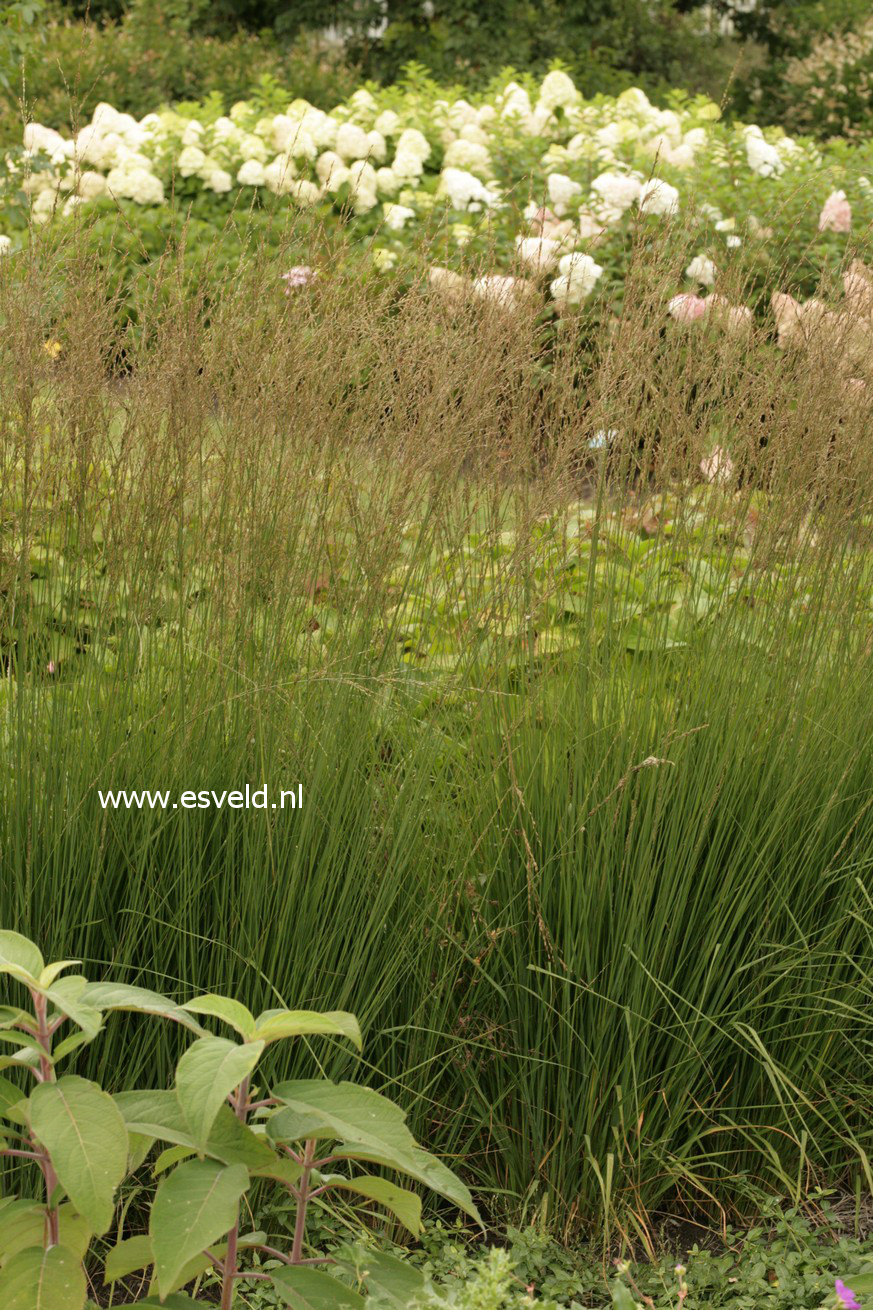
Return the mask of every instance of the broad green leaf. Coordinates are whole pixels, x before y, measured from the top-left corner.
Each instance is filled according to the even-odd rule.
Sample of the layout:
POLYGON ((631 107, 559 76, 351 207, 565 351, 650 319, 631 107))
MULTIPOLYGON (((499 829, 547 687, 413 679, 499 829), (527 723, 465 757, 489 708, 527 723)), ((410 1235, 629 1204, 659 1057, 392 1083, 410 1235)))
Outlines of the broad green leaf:
POLYGON ((18 1117, 7 1112, 12 1108, 27 1098, 27 1093, 17 1086, 10 1080, 0 1075, 0 1117, 10 1119, 16 1122, 21 1122, 18 1117))
POLYGON ((286 1156, 277 1156, 269 1165, 252 1171, 255 1176, 268 1178, 278 1181, 288 1187, 296 1186, 299 1181, 302 1171, 302 1167, 286 1156))
POLYGON ((60 979, 43 992, 53 1005, 81 1028, 89 1039, 93 1039, 99 1032, 102 1026, 102 1016, 99 1009, 82 1000, 86 985, 84 979, 73 975, 60 979))
POLYGON ((202 1310, 202 1302, 196 1302, 184 1293, 176 1292, 162 1299, 157 1296, 150 1296, 133 1304, 137 1306, 150 1307, 158 1307, 162 1310, 202 1310))
POLYGON ((78 1030, 71 1033, 53 1048, 53 1062, 57 1062, 94 1039, 86 1031, 78 1030))
POLYGON ((248 1170, 242 1165, 224 1166, 211 1161, 194 1160, 181 1164, 160 1183, 151 1209, 150 1232, 158 1286, 162 1296, 174 1289, 178 1275, 189 1261, 228 1232, 237 1220, 239 1199, 249 1186, 248 1170))
POLYGON ((107 1230, 113 1218, 115 1190, 126 1174, 128 1141, 125 1123, 112 1098, 95 1084, 76 1076, 65 1076, 55 1083, 44 1083, 33 1090, 30 1099, 30 1119, 34 1134, 49 1151, 60 1183, 76 1208, 98 1235, 107 1230))
POLYGON ((81 999, 84 1003, 101 1011, 112 1010, 132 1011, 166 1017, 180 1024, 199 1035, 203 1032, 202 1027, 179 1005, 158 993, 145 988, 109 982, 88 984, 81 999))
POLYGON ((264 1043, 260 1041, 241 1045, 218 1037, 204 1037, 193 1043, 180 1059, 176 1071, 176 1092, 188 1124, 199 1150, 204 1150, 215 1117, 229 1095, 254 1069, 264 1049, 264 1043))
POLYGON ((616 1277, 610 1283, 610 1290, 613 1307, 617 1310, 636 1310, 636 1299, 626 1284, 616 1277))
POLYGON ((331 1183, 331 1189, 350 1191, 376 1202, 394 1214, 415 1237, 421 1232, 421 1216, 422 1204, 421 1199, 417 1194, 396 1185, 384 1178, 366 1175, 331 1183))
MULTIPOLYGON (((204 1252, 200 1252, 184 1263, 173 1281, 169 1285, 167 1290, 171 1293, 178 1291, 210 1269, 212 1262, 211 1257, 204 1252)), ((159 1295, 159 1285, 155 1271, 151 1279, 148 1290, 150 1295, 159 1295)), ((213 1243, 210 1248, 219 1259, 226 1251, 226 1242, 218 1244, 213 1243)))
POLYGON ((44 960, 40 951, 30 940, 16 932, 8 930, 0 930, 0 973, 7 973, 21 981, 34 986, 38 986, 39 977, 45 967, 44 960))
POLYGON ((481 1225, 482 1221, 468 1189, 458 1177, 436 1157, 417 1146, 408 1152, 398 1151, 374 1151, 367 1145, 350 1142, 344 1142, 331 1153, 336 1158, 381 1165, 404 1173, 450 1201, 481 1225))
POLYGON ((207 1154, 227 1164, 240 1163, 251 1169, 258 1169, 271 1166, 277 1158, 270 1144, 263 1135, 255 1134, 251 1128, 241 1123, 228 1106, 222 1106, 214 1123, 207 1144, 207 1154))
POLYGON ((267 1133, 274 1140, 300 1140, 311 1137, 330 1138, 367 1144, 378 1150, 385 1147, 409 1152, 417 1145, 405 1122, 405 1113, 394 1102, 374 1091, 348 1082, 334 1083, 327 1080, 300 1080, 281 1084, 274 1089, 273 1096, 287 1107, 276 1110, 267 1120, 267 1133))
POLYGON ((16 1030, 1 1030, 0 1035, 0 1043, 6 1046, 14 1046, 34 1052, 38 1057, 44 1054, 43 1048, 37 1038, 32 1034, 16 1030))
POLYGON ((427 1294, 427 1280, 421 1271, 407 1261, 378 1251, 359 1247, 343 1247, 334 1254, 338 1264, 353 1274, 356 1279, 364 1281, 371 1298, 397 1306, 404 1310, 411 1304, 425 1301, 427 1294))
POLYGON ((39 1069, 39 1052, 34 1050, 30 1047, 23 1047, 12 1055, 0 1055, 0 1069, 39 1069))
POLYGON ((257 1019, 256 1036, 268 1043, 288 1037, 315 1035, 330 1035, 346 1037, 361 1051, 362 1039, 357 1019, 347 1012, 325 1012, 272 1010, 263 1012, 257 1019))
POLYGON ((105 1282, 111 1283, 132 1273, 140 1270, 153 1263, 153 1256, 150 1238, 145 1233, 122 1241, 108 1252, 105 1262, 105 1282))
POLYGON ((360 1294, 344 1285, 328 1274, 313 1268, 299 1265, 283 1267, 272 1271, 275 1290, 293 1310, 365 1310, 366 1301, 360 1294))
POLYGON ((0 1224, 0 1262, 5 1261, 11 1255, 29 1247, 40 1244, 44 1240, 45 1224, 45 1209, 37 1203, 24 1200, 11 1199, 3 1208, 0 1224))
POLYGON ((25 1047, 8 1056, 0 1056, 0 1070, 10 1068, 38 1068, 40 1059, 39 1052, 35 1049, 25 1047))
MULTIPOLYGON (((196 1146, 175 1091, 133 1091, 115 1094, 114 1099, 130 1131, 196 1150, 196 1146)), ((224 1105, 219 1110, 206 1145, 206 1154, 226 1164, 241 1163, 253 1169, 266 1168, 273 1164, 277 1158, 268 1143, 239 1121, 228 1106, 224 1105)))
POLYGON ((247 1041, 254 1037, 255 1019, 247 1007, 233 999, 211 993, 200 996, 185 1004, 182 1008, 193 1013, 217 1017, 231 1026, 247 1041))
POLYGON ((59 1245, 46 1250, 41 1247, 32 1247, 19 1252, 8 1260, 0 1271, 0 1300, 5 1310, 83 1310, 86 1297, 86 1282, 81 1260, 65 1247, 59 1245))
POLYGON ((44 989, 49 989, 62 972, 66 969, 75 965, 81 964, 81 960, 64 960, 49 964, 42 971, 38 979, 40 987, 44 989))
POLYGON ((14 1007, 0 1006, 0 1029, 7 1028, 22 1021, 33 1023, 33 1015, 29 1014, 25 1011, 14 1007))
POLYGON ((179 1146, 173 1146, 164 1150, 158 1157, 152 1170, 153 1176, 157 1177, 183 1160, 196 1153, 193 1147, 179 1146))
POLYGON ((175 1092, 171 1090, 153 1091, 149 1090, 141 1091, 136 1090, 114 1094, 114 1100, 128 1127, 128 1131, 179 1144, 193 1146, 182 1109, 175 1092))
POLYGON ((135 1133, 128 1131, 128 1151, 127 1170, 128 1174, 134 1173, 144 1162, 154 1144, 154 1138, 147 1135, 135 1133))
POLYGON ((275 1111, 267 1120, 267 1133, 273 1141, 298 1140, 305 1138, 332 1138, 342 1145, 331 1153, 338 1157, 357 1159, 399 1170, 450 1200, 479 1223, 480 1218, 467 1188, 444 1164, 418 1146, 406 1125, 404 1112, 389 1099, 371 1090, 346 1082, 337 1084, 319 1079, 282 1083, 274 1089, 274 1095, 286 1107, 275 1111))

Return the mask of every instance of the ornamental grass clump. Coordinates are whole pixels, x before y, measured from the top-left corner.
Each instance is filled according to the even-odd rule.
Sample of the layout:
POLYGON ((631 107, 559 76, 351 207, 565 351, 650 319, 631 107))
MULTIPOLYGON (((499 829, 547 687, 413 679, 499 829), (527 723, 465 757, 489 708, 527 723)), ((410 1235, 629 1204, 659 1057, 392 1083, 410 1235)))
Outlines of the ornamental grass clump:
MULTIPOLYGON (((0 916, 56 955, 170 995, 217 991, 238 997, 252 1014, 293 1003, 356 1014, 369 1037, 359 1079, 410 1107, 410 1126, 483 1197, 489 1219, 537 1215, 558 1233, 587 1228, 650 1240, 655 1217, 666 1209, 717 1225, 755 1209, 763 1191, 798 1202, 820 1184, 856 1192, 870 1188, 872 379, 864 315, 854 309, 871 259, 859 239, 848 284, 822 277, 813 297, 823 307, 792 320, 769 306, 770 286, 790 294, 794 269, 771 281, 754 319, 732 329, 730 310, 750 303, 748 284, 720 272, 691 289, 682 275, 699 252, 693 233, 639 224, 621 290, 544 317, 542 296, 491 283, 492 295, 472 291, 495 263, 477 252, 449 270, 439 244, 418 250, 416 276, 405 266, 377 279, 331 252, 308 227, 280 231, 225 268, 190 262, 185 227, 138 281, 135 304, 81 227, 62 239, 50 226, 0 264, 0 916), (238 808, 227 798, 246 787, 303 795, 295 809, 238 808), (669 305, 682 286, 709 307, 677 317, 669 305)), ((114 1026, 71 1056, 74 1074, 113 1090, 171 1085, 184 1034, 171 1024, 114 1026)), ((276 1082, 309 1076, 306 1050, 281 1048, 269 1065, 276 1082)), ((348 1052, 331 1046, 320 1058, 327 1077, 345 1075, 348 1052)))

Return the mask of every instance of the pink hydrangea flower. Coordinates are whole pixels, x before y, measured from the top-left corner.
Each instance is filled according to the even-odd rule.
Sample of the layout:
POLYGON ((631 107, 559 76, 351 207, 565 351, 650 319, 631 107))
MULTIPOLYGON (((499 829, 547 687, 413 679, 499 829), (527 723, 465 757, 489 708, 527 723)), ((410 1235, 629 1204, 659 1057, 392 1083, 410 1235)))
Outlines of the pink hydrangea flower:
POLYGON ((682 293, 673 297, 669 302, 667 308, 670 315, 679 322, 688 323, 695 321, 703 317, 706 312, 706 303, 704 299, 690 293, 682 293))
POLYGON ((829 195, 822 209, 819 219, 819 230, 845 234, 851 232, 852 218, 851 208, 844 191, 835 191, 829 195))
POLYGON ((719 484, 727 482, 731 477, 733 470, 733 463, 728 454, 721 446, 715 446, 708 456, 700 461, 700 469, 706 481, 719 484))
POLYGON ((750 331, 753 325, 753 314, 751 309, 746 306, 733 306, 726 297, 717 293, 710 293, 704 301, 707 316, 731 335, 739 335, 750 331))
POLYGON ((288 272, 281 275, 286 284, 286 294, 291 294, 292 289, 306 286, 310 284, 317 275, 315 270, 309 266, 294 266, 288 272))
POLYGON ((835 1285, 836 1294, 839 1301, 846 1310, 861 1310, 860 1302, 856 1298, 853 1291, 842 1280, 837 1279, 835 1285))

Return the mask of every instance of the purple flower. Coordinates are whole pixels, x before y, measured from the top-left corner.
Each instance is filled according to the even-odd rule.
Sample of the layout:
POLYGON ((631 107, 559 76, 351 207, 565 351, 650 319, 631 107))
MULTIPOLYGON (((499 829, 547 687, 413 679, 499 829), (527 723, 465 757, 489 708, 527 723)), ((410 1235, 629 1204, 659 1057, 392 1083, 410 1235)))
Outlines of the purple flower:
POLYGON ((281 275, 286 284, 286 294, 290 294, 292 289, 306 286, 310 284, 317 274, 310 266, 294 266, 288 272, 281 275))
POLYGON ((856 1298, 851 1288, 846 1285, 842 1280, 837 1279, 835 1283, 835 1288, 837 1297, 841 1305, 846 1310, 861 1310, 860 1302, 856 1298))

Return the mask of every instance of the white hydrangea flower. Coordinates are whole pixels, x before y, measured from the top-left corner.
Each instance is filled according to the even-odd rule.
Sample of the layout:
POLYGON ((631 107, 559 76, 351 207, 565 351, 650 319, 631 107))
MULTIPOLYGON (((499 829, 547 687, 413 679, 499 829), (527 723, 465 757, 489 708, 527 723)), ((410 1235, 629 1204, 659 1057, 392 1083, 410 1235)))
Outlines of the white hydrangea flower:
POLYGON ((385 272, 389 271, 396 265, 398 256, 396 252, 382 247, 377 247, 372 250, 372 259, 377 268, 381 272, 385 272))
POLYGON ((332 174, 338 170, 347 175, 347 169, 341 156, 332 150, 327 150, 318 157, 315 166, 317 176, 322 185, 328 185, 332 174))
POLYGON ((204 152, 195 145, 188 145, 181 152, 177 161, 179 173, 185 178, 198 174, 202 170, 207 158, 204 152))
POLYGON ((467 100, 460 98, 450 106, 448 117, 448 123, 456 132, 461 132, 464 127, 472 125, 478 126, 478 119, 477 110, 467 100))
POLYGON ((93 200, 107 193, 107 183, 104 175, 93 170, 85 170, 77 178, 77 190, 80 197, 85 200, 93 200))
POLYGON ((547 180, 547 187, 550 203, 556 215, 560 217, 565 213, 574 200, 582 194, 582 186, 564 174, 552 173, 547 180))
POLYGON ((383 206, 383 212, 386 226, 390 229, 396 231, 401 231, 408 220, 416 217, 416 212, 413 208, 401 204, 386 202, 383 206))
POLYGON ((51 156, 63 145, 63 139, 59 133, 52 129, 36 123, 28 123, 24 129, 23 141, 25 149, 34 153, 41 152, 51 156))
POLYGON ((551 111, 557 108, 567 109, 575 105, 579 99, 579 95, 571 78, 565 73, 554 69, 546 75, 541 85, 539 101, 551 111))
POLYGON ((364 213, 374 208, 378 202, 376 172, 372 165, 364 160, 356 160, 349 167, 349 179, 351 200, 356 213, 364 213))
POLYGON ((374 129, 386 137, 397 135, 401 128, 401 121, 397 113, 391 110, 384 110, 376 119, 374 123, 374 129))
POLYGON ((677 189, 661 179, 651 178, 642 185, 639 200, 639 207, 641 211, 652 214, 664 216, 671 216, 677 214, 679 207, 679 193, 677 189))
POLYGON ((239 154, 243 161, 255 161, 266 164, 269 154, 268 146, 265 141, 251 133, 244 133, 240 138, 237 147, 239 154))
POLYGON ((322 193, 319 187, 307 179, 297 179, 292 184, 290 195, 299 205, 310 206, 316 203, 321 199, 322 193))
POLYGON ((496 202, 496 195, 485 187, 481 180, 470 173, 460 169, 448 167, 442 171, 439 186, 439 194, 447 197, 454 209, 465 209, 475 202, 490 207, 496 202))
POLYGON ((5 235, 0 235, 0 256, 9 254, 12 246, 12 240, 9 236, 4 234, 5 235))
POLYGON ((392 168, 386 167, 381 167, 376 171, 377 185, 377 189, 379 194, 391 196, 395 194, 399 188, 400 182, 392 168))
POLYGON ((535 290, 532 284, 521 278, 495 274, 490 274, 473 279, 472 292, 478 297, 504 308, 515 308, 535 290))
POLYGON ((348 103, 354 113, 360 115, 374 115, 378 109, 378 105, 372 94, 365 88, 361 88, 353 93, 348 103))
POLYGON ((671 149, 662 157, 673 167, 681 169, 687 169, 693 167, 695 160, 695 154, 693 149, 687 142, 671 149))
POLYGON ((204 125, 197 120, 190 120, 184 130, 181 137, 181 143, 183 147, 192 146, 197 145, 204 131, 204 125))
POLYGON ((160 179, 150 172, 141 168, 137 168, 129 175, 128 188, 129 198, 140 205, 155 204, 161 204, 164 200, 164 190, 160 179))
POLYGON ((644 118, 648 117, 653 111, 647 96, 640 88, 629 88, 621 93, 616 100, 616 106, 619 110, 637 114, 644 118))
POLYGON ((43 223, 48 221, 55 208, 56 200, 56 193, 53 191, 44 190, 36 198, 31 209, 31 216, 34 222, 43 223))
POLYGON ((609 208, 622 214, 627 210, 639 199, 642 189, 642 183, 637 177, 614 172, 604 172, 594 179, 591 185, 594 192, 609 208))
POLYGON ((294 162, 288 154, 280 154, 266 166, 264 172, 265 184, 272 193, 279 195, 285 195, 291 192, 296 173, 294 162))
POLYGON ((471 142, 474 144, 488 147, 489 141, 489 136, 476 122, 465 124, 461 130, 459 135, 462 140, 471 142))
POLYGON ((299 125, 283 148, 284 152, 289 154, 296 159, 302 159, 315 160, 319 153, 319 148, 313 135, 304 126, 299 125))
POLYGON ((223 116, 218 118, 212 126, 212 136, 214 141, 218 142, 233 139, 238 133, 239 129, 232 119, 226 116, 223 116))
POLYGON ((761 177, 768 177, 780 174, 784 169, 785 165, 778 149, 765 140, 760 128, 753 126, 746 129, 745 140, 747 159, 750 169, 761 177))
POLYGON ((273 146, 277 151, 285 152, 289 144, 300 130, 299 120, 294 119, 285 114, 278 114, 273 117, 271 136, 273 146))
POLYGON ((589 255, 578 252, 561 257, 559 264, 559 277, 553 280, 550 285, 551 297, 561 306, 578 305, 590 295, 603 273, 603 268, 589 255))
POLYGON ((238 171, 236 179, 238 184, 242 186, 252 186, 257 187, 265 185, 266 179, 264 166, 262 162, 253 158, 245 160, 238 171))
POLYGON ((526 120, 531 115, 531 105, 528 93, 517 83, 512 81, 507 84, 502 95, 497 99, 500 105, 501 118, 514 118, 526 120))
POLYGON ((685 270, 686 276, 690 279, 708 286, 714 285, 717 275, 717 267, 711 259, 702 254, 694 257, 685 270))
POLYGON ((337 132, 335 144, 336 153, 340 155, 346 162, 365 158, 369 152, 370 146, 367 134, 360 126, 348 122, 341 124, 337 132))
POLYGON ((216 193, 225 193, 230 191, 233 186, 233 179, 230 173, 220 168, 216 167, 210 171, 204 180, 204 184, 206 188, 216 193))
POLYGON ((424 161, 417 155, 398 149, 391 167, 395 175, 403 181, 414 181, 421 177, 424 171, 424 161))
POLYGON ((383 135, 379 132, 375 130, 371 130, 367 135, 368 145, 367 156, 372 162, 381 163, 386 159, 387 151, 387 144, 383 135))
POLYGON ((541 102, 538 102, 529 117, 523 123, 524 131, 530 135, 548 137, 553 129, 558 126, 552 110, 541 102))
POLYGON ((525 237, 519 236, 516 240, 516 248, 519 261, 527 267, 538 273, 545 273, 551 271, 557 264, 561 246, 560 242, 547 237, 525 237))
POLYGON ((447 148, 444 157, 444 167, 452 167, 462 169, 485 178, 489 177, 492 170, 491 160, 487 147, 459 138, 447 148))

